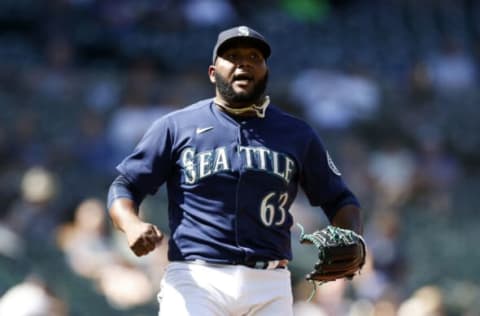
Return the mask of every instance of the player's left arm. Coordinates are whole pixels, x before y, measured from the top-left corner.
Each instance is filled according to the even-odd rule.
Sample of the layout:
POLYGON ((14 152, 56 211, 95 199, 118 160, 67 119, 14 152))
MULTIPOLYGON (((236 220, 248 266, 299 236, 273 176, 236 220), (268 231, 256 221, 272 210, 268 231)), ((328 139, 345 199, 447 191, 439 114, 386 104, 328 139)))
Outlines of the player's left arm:
POLYGON ((342 228, 347 229, 353 230, 358 234, 363 234, 363 223, 361 215, 361 210, 357 205, 351 204, 347 204, 340 208, 335 214, 331 220, 332 225, 342 228))
POLYGON ((310 139, 303 161, 303 165, 300 183, 312 206, 320 206, 332 225, 352 230, 361 234, 362 226, 360 204, 356 197, 343 181, 341 173, 334 163, 317 134, 313 130, 310 139))
POLYGON ((363 229, 363 224, 361 214, 360 203, 344 182, 340 171, 336 166, 317 135, 313 133, 303 161, 303 172, 300 179, 300 183, 310 202, 314 206, 320 206, 330 221, 330 225, 311 234, 306 234, 302 231, 300 239, 301 243, 312 243, 317 247, 319 260, 314 264, 314 269, 306 276, 307 280, 323 282, 327 282, 346 277, 350 279, 362 268, 365 262, 366 246, 361 236, 363 229))

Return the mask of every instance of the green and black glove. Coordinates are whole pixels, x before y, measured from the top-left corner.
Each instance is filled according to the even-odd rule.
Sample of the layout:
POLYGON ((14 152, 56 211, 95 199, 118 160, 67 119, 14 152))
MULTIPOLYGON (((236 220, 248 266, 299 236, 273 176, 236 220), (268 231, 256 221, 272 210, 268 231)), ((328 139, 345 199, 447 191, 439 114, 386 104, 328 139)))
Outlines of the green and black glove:
POLYGON ((311 234, 305 234, 302 227, 302 232, 300 236, 300 243, 305 244, 314 244, 318 250, 318 261, 316 262, 312 271, 306 275, 306 279, 310 281, 314 281, 322 283, 339 279, 344 278, 352 279, 361 269, 365 263, 366 251, 366 246, 362 237, 353 231, 329 225, 324 229, 315 231, 311 234))

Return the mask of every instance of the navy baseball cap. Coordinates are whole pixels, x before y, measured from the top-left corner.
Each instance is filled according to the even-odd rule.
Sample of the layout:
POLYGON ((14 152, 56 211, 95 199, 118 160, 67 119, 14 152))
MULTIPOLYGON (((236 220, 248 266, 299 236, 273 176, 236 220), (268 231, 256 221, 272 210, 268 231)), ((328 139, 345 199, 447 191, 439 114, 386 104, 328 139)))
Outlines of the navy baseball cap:
POLYGON ((219 51, 228 43, 232 43, 235 41, 243 41, 250 42, 252 46, 258 48, 262 53, 266 60, 271 54, 271 50, 270 46, 266 40, 263 35, 247 26, 238 26, 223 31, 219 33, 217 41, 213 51, 212 62, 214 64, 219 51))

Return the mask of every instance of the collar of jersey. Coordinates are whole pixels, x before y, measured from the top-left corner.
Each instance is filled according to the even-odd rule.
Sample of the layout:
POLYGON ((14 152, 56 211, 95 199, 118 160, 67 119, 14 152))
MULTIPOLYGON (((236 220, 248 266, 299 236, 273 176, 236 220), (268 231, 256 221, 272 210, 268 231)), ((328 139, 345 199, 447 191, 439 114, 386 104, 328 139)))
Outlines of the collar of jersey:
POLYGON ((270 100, 269 96, 265 96, 263 103, 260 105, 253 104, 249 106, 241 108, 233 108, 223 104, 216 102, 214 103, 217 105, 225 111, 230 114, 235 115, 240 115, 249 112, 254 112, 258 118, 264 118, 265 116, 266 110, 269 104, 270 104, 270 100))

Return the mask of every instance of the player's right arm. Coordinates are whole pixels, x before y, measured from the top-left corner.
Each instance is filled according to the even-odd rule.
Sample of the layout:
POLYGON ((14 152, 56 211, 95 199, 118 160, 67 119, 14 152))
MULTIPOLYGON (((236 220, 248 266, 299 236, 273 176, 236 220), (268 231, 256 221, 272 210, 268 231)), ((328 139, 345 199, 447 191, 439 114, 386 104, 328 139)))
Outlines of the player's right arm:
POLYGON ((119 176, 111 185, 108 198, 109 214, 115 227, 125 233, 130 249, 138 256, 143 256, 154 250, 163 237, 163 235, 155 225, 145 222, 139 217, 138 206, 143 198, 137 193, 123 176, 119 176))
POLYGON ((139 207, 147 194, 154 194, 167 178, 170 172, 172 143, 169 120, 161 118, 150 127, 132 153, 123 160, 117 167, 120 174, 111 185, 108 194, 108 204, 109 214, 116 228, 124 232, 127 238, 130 249, 138 256, 149 254, 161 240, 163 236, 155 225, 143 221, 139 215, 139 207))

